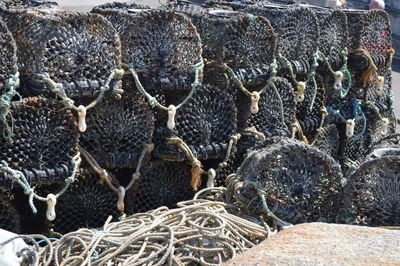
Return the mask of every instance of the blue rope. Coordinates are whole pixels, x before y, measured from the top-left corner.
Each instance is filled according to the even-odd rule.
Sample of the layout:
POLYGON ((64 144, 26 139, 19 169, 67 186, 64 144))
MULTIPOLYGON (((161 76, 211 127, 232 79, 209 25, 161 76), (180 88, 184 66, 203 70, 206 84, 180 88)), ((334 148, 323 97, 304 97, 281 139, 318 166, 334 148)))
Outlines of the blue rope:
MULTIPOLYGON (((363 122, 361 131, 355 136, 354 135, 351 139, 355 141, 361 138, 364 134, 366 130, 366 124, 367 120, 365 114, 362 110, 361 105, 356 99, 352 99, 351 102, 353 110, 354 120, 356 120, 360 115, 361 117, 363 122)), ((331 106, 326 106, 326 110, 330 113, 339 117, 342 121, 342 122, 347 123, 347 121, 340 111, 335 109, 331 106)))

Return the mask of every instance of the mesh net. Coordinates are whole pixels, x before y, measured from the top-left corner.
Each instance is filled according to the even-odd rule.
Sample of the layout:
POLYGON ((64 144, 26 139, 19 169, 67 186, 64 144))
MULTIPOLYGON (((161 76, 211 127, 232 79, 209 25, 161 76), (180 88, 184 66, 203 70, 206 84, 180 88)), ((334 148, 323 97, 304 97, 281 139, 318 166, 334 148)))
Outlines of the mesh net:
POLYGON ((97 228, 103 226, 107 218, 111 215, 115 218, 118 214, 117 205, 117 195, 107 185, 103 185, 98 183, 99 178, 97 174, 90 173, 86 171, 86 173, 78 177, 77 181, 73 182, 65 193, 57 199, 56 212, 56 219, 52 222, 51 226, 54 231, 63 234, 82 228, 97 228))
POLYGON ((369 160, 386 156, 400 156, 400 135, 396 134, 392 134, 392 135, 387 136, 384 138, 379 142, 373 146, 372 151, 369 155, 368 155, 366 160, 369 160))
POLYGON ((195 27, 186 16, 171 11, 161 10, 127 9, 129 8, 113 9, 109 9, 95 9, 95 11, 103 15, 112 22, 120 36, 122 45, 122 62, 131 64, 138 74, 143 86, 147 89, 174 89, 187 90, 189 86, 194 80, 195 72, 193 66, 202 62, 202 51, 200 39, 195 27))
POLYGON ((258 113, 251 115, 248 122, 248 126, 255 126, 255 128, 266 136, 290 136, 292 129, 292 124, 295 118, 296 110, 296 97, 292 85, 284 78, 278 77, 274 79, 274 83, 277 89, 278 94, 271 88, 262 94, 259 104, 259 109, 258 113), (282 112, 284 120, 282 124, 282 112), (282 103, 283 111, 280 104, 282 103))
POLYGON ((273 138, 270 145, 261 144, 248 153, 247 157, 236 174, 239 184, 236 188, 235 196, 237 200, 251 211, 259 213, 263 207, 256 187, 265 192, 265 197, 267 205, 272 212, 281 219, 292 223, 309 222, 324 219, 330 220, 336 215, 339 204, 338 196, 342 187, 342 177, 339 165, 328 155, 310 146, 292 139, 283 138, 273 138))
MULTIPOLYGON (((268 69, 274 58, 276 47, 276 37, 272 28, 268 20, 262 17, 255 16, 248 14, 224 10, 204 9, 188 10, 187 6, 178 6, 175 8, 180 12, 184 12, 191 17, 192 21, 201 37, 203 49, 203 56, 207 62, 214 61, 218 63, 226 63, 236 74, 245 86, 261 86, 268 76, 268 69)), ((214 73, 205 73, 212 77, 214 73)), ((211 68, 210 72, 215 72, 211 68)))
POLYGON ((154 119, 152 111, 149 105, 138 95, 125 95, 121 100, 106 100, 101 105, 95 106, 87 116, 87 129, 80 139, 80 145, 88 151, 101 166, 106 168, 135 167, 145 145, 151 143, 154 130, 154 119))
POLYGON ((340 10, 320 9, 314 9, 318 19, 320 30, 319 49, 328 59, 333 68, 336 69, 340 68, 343 64, 341 53, 347 47, 348 37, 347 18, 344 12, 340 10))
MULTIPOLYGON (((48 73, 54 82, 61 83, 68 96, 72 97, 87 96, 94 96, 105 83, 112 70, 120 67, 120 44, 118 35, 110 23, 104 18, 96 14, 82 13, 47 9, 47 12, 36 12, 32 10, 18 9, 11 9, 3 12, 3 18, 13 35, 17 45, 19 69, 21 76, 21 82, 25 85, 23 92, 28 95, 49 94, 37 78, 35 74, 48 73)), ((121 86, 119 81, 112 81, 108 93, 121 86)))
POLYGON ((14 205, 12 201, 12 196, 10 192, 6 191, 0 190, 0 228, 9 231, 16 233, 20 233, 20 218, 19 214, 14 205))
POLYGON ((48 7, 55 6, 59 5, 55 2, 51 1, 44 1, 26 0, 2 0, 0 3, 0 7, 9 8, 19 8, 38 7, 42 8, 44 7, 48 7))
MULTIPOLYGON (((61 181, 70 176, 73 170, 72 159, 77 154, 76 147, 78 140, 78 132, 76 122, 70 111, 66 110, 61 102, 53 100, 47 100, 43 98, 32 97, 23 99, 22 101, 13 103, 11 110, 14 122, 13 143, 0 139, 1 160, 5 160, 11 168, 22 171, 30 184, 50 183, 54 182, 61 181)), ((11 186, 11 181, 8 175, 4 173, 2 180, 5 186, 11 186)))
POLYGON ((154 161, 142 169, 140 178, 134 185, 131 190, 127 190, 126 201, 126 211, 130 214, 140 212, 144 212, 162 206, 166 206, 170 208, 175 207, 177 202, 190 199, 193 197, 194 193, 191 186, 191 167, 183 163, 170 162, 164 161, 154 161))
POLYGON ((300 64, 305 71, 309 70, 310 64, 310 60, 317 50, 319 43, 319 38, 320 32, 319 27, 315 13, 310 8, 302 7, 292 7, 272 5, 265 3, 262 3, 250 6, 244 10, 255 15, 259 15, 268 18, 278 35, 278 40, 277 51, 286 58, 291 61, 298 61, 295 65, 300 64))
MULTIPOLYGON (((203 85, 197 88, 193 95, 185 105, 178 109, 175 117, 176 127, 172 133, 166 126, 167 116, 165 112, 163 114, 163 124, 158 126, 164 129, 156 132, 162 134, 164 138, 176 135, 182 139, 187 144, 194 149, 200 159, 204 159, 208 157, 216 157, 225 156, 224 150, 217 151, 219 144, 226 146, 230 137, 236 133, 237 121, 237 111, 233 100, 227 91, 219 88, 208 85, 203 85)), ((174 93, 166 96, 169 102, 173 104, 181 102, 186 95, 174 93)), ((162 158, 163 148, 158 149, 158 155, 162 158)))
POLYGON ((296 117, 299 121, 302 128, 304 132, 313 131, 319 127, 322 115, 322 109, 326 104, 326 91, 323 82, 323 77, 318 74, 317 73, 316 77, 316 86, 312 80, 306 82, 306 88, 304 94, 304 100, 297 104, 297 110, 296 117))
POLYGON ((311 134, 307 139, 312 140, 312 146, 313 146, 324 152, 330 156, 334 158, 336 158, 338 154, 340 143, 338 130, 336 125, 328 125, 321 128, 320 128, 311 134))
POLYGON ((0 21, 0 95, 3 92, 6 80, 10 77, 10 74, 16 74, 18 67, 17 69, 16 45, 11 33, 10 32, 7 27, 1 19, 0 21))
POLYGON ((349 181, 346 186, 345 193, 344 208, 340 218, 345 221, 363 225, 376 226, 400 226, 400 158, 397 156, 389 156, 368 161, 361 165, 359 169, 354 174, 349 177, 349 181))

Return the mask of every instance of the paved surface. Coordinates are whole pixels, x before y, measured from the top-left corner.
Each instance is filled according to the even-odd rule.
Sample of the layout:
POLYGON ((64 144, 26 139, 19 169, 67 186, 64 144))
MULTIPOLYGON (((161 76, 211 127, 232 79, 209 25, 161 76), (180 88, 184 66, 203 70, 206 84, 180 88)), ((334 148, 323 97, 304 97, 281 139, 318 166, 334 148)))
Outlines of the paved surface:
POLYGON ((400 265, 400 230, 393 230, 347 225, 342 225, 318 223, 310 223, 297 225, 285 230, 229 261, 223 265, 247 266, 264 265, 287 265, 291 266, 310 265, 400 265))

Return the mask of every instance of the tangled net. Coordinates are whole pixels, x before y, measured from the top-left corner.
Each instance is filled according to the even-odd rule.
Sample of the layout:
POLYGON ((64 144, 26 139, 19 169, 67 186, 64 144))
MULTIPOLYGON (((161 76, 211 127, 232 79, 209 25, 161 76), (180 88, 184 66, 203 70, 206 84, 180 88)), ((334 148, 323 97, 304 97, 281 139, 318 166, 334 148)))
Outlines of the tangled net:
POLYGON ((341 217, 344 221, 362 225, 377 226, 400 226, 400 158, 397 156, 387 156, 373 159, 362 164, 358 170, 348 178, 348 182, 345 189, 344 198, 344 209, 341 217))
POLYGON ((338 130, 336 125, 332 124, 333 125, 328 125, 320 128, 315 131, 311 139, 312 139, 311 145, 315 147, 324 152, 333 158, 336 157, 339 151, 340 143, 338 130))
POLYGON ((35 259, 42 265, 56 264, 69 265, 85 265, 89 264, 94 265, 136 265, 153 264, 190 265, 194 263, 203 265, 220 264, 227 261, 238 253, 247 250, 270 236, 272 232, 267 225, 262 226, 238 217, 229 213, 227 204, 223 202, 200 199, 195 199, 188 201, 180 202, 177 209, 169 209, 165 206, 146 213, 139 213, 117 222, 111 223, 108 220, 101 230, 91 229, 83 229, 66 234, 60 239, 52 242, 46 241, 47 245, 33 250, 36 255, 35 259))
POLYGON ((141 97, 135 94, 130 95, 125 95, 121 100, 114 100, 112 99, 106 100, 100 105, 94 107, 91 112, 87 114, 87 129, 80 139, 80 145, 91 154, 101 167, 110 169, 126 167, 135 168, 145 145, 151 143, 154 130, 154 117, 150 107, 141 97))
POLYGON ((248 152, 247 156, 234 176, 227 180, 228 188, 240 204, 251 213, 261 214, 292 223, 297 223, 326 220, 333 220, 337 213, 340 203, 339 194, 342 189, 342 176, 339 165, 328 155, 317 149, 296 140, 284 138, 272 138, 270 146, 265 143, 260 144, 248 152))
POLYGON ((148 211, 162 206, 166 206, 170 208, 175 207, 178 202, 192 198, 194 193, 191 184, 191 169, 189 165, 182 163, 163 161, 156 161, 152 162, 142 169, 140 179, 136 181, 133 187, 127 192, 126 199, 126 212, 129 214, 148 211))
POLYGON ((130 9, 126 7, 110 8, 95 8, 94 12, 98 13, 104 16, 113 24, 120 36, 122 45, 122 53, 121 57, 123 62, 130 65, 138 74, 141 82, 146 89, 158 89, 163 90, 168 89, 183 90, 187 90, 189 85, 193 83, 195 74, 194 66, 202 62, 202 51, 200 38, 196 29, 187 17, 181 14, 165 10, 130 9))
MULTIPOLYGON (((69 97, 94 96, 99 93, 101 86, 105 85, 112 71, 120 68, 120 45, 119 38, 111 23, 104 18, 96 14, 72 12, 55 9, 46 9, 47 12, 34 11, 27 9, 11 9, 3 12, 3 18, 13 35, 18 49, 18 64, 21 75, 21 83, 25 85, 22 91, 27 95, 49 94, 49 87, 44 85, 38 75, 47 73, 53 81, 60 84, 69 97)), ((121 83, 117 81, 111 81, 108 94, 121 87, 121 83)))
POLYGON ((118 213, 117 208, 117 198, 114 192, 106 185, 100 184, 98 181, 99 179, 97 174, 88 172, 80 175, 75 182, 71 184, 66 192, 58 198, 56 208, 56 219, 51 222, 51 228, 56 232, 63 234, 82 228, 97 228, 101 227, 110 215, 116 217, 118 213))
MULTIPOLYGON (((7 141, 3 139, 0 140, 1 160, 4 160, 13 169, 21 171, 25 176, 29 184, 48 184, 57 182, 61 182, 71 175, 74 167, 71 162, 73 158, 77 153, 76 147, 78 140, 78 133, 76 121, 71 112, 65 109, 61 102, 54 100, 49 100, 39 97, 31 97, 12 104, 11 111, 14 126, 12 142, 7 141)), ((8 173, 3 172, 2 175, 3 186, 10 188, 12 185, 12 180, 8 173)))

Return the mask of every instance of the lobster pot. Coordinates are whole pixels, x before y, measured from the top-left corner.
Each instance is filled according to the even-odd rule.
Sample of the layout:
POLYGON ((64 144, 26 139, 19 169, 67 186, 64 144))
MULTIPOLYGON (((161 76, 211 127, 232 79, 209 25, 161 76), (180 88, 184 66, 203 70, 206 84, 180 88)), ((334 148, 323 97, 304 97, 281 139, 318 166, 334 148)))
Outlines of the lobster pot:
POLYGON ((364 10, 343 10, 347 14, 349 33, 349 42, 348 46, 351 52, 361 47, 362 48, 368 51, 374 59, 375 63, 379 61, 378 56, 385 56, 391 47, 391 30, 390 21, 387 13, 382 10, 372 10, 368 11, 364 10))
POLYGON ((0 228, 9 231, 16 233, 20 233, 20 216, 15 206, 13 201, 13 197, 10 191, 2 190, 0 190, 0 228))
POLYGON ((0 8, 10 9, 13 8, 28 8, 37 7, 44 8, 53 7, 59 5, 55 2, 49 1, 41 1, 21 0, 8 0, 6 1, 2 1, 0 4, 0 8))
MULTIPOLYGON (((13 129, 12 142, 3 138, 0 139, 0 149, 1 151, 0 160, 4 160, 10 168, 21 171, 25 176, 29 184, 42 184, 58 182, 63 182, 67 177, 71 176, 74 166, 72 161, 77 152, 76 148, 78 141, 78 131, 76 121, 70 111, 66 110, 61 102, 54 100, 48 100, 38 97, 26 98, 19 102, 12 103, 11 108, 11 114, 13 118, 13 129)), ((13 187, 11 176, 7 173, 2 173, 1 178, 1 186, 8 188, 13 187)), ((3 123, 0 127, 4 127, 3 123)))
POLYGON ((357 85, 365 90, 365 100, 383 103, 390 101, 391 85, 391 58, 394 52, 392 49, 391 27, 388 15, 385 11, 381 10, 362 11, 360 10, 350 10, 345 12, 348 18, 349 28, 349 45, 350 51, 355 51, 359 48, 364 49, 371 57, 373 62, 377 68, 377 71, 371 70, 372 66, 366 56, 357 54, 353 56, 353 67, 357 73, 357 78, 361 82, 357 85))
POLYGON ((202 64, 202 50, 200 38, 195 28, 188 17, 172 11, 162 10, 138 9, 131 9, 127 7, 108 8, 99 6, 92 11, 104 16, 113 24, 121 38, 122 50, 122 59, 123 63, 128 64, 136 71, 143 86, 147 90, 157 89, 160 90, 188 90, 195 79, 195 65, 202 64))
POLYGON ((11 76, 16 74, 18 70, 17 61, 17 50, 15 41, 12 36, 11 32, 8 29, 5 23, 0 18, 0 78, 0 94, 7 93, 7 86, 6 82, 11 76))
POLYGON ((388 156, 400 156, 400 136, 397 134, 393 134, 387 136, 373 146, 371 153, 367 156, 366 160, 371 160, 377 158, 388 156))
MULTIPOLYGON (((269 76, 269 66, 273 61, 275 57, 276 45, 277 38, 271 25, 268 20, 262 17, 252 15, 228 10, 219 10, 202 8, 190 9, 178 5, 175 10, 186 13, 191 19, 200 35, 203 49, 203 56, 207 63, 212 62, 219 64, 225 63, 232 69, 243 85, 249 89, 253 88, 259 90, 264 86, 269 76)), ((206 68, 205 75, 206 80, 213 84, 214 79, 218 79, 221 71, 216 71, 211 65, 210 68, 206 68)))
MULTIPOLYGON (((181 161, 185 159, 185 155, 181 149, 175 144, 166 144, 169 138, 177 137, 183 140, 190 148, 199 160, 213 159, 220 159, 225 157, 229 140, 232 136, 236 134, 237 126, 237 111, 232 96, 226 91, 210 85, 201 85, 196 90, 191 98, 181 108, 176 110, 175 122, 176 126, 173 130, 169 129, 166 122, 168 118, 165 111, 162 118, 163 123, 156 125, 156 138, 163 141, 158 144, 154 155, 159 158, 176 161, 181 161)), ((176 92, 167 95, 167 102, 174 104, 181 102, 188 94, 177 94, 176 92)))
POLYGON ((347 19, 346 15, 343 11, 339 10, 325 9, 317 7, 313 9, 317 17, 320 30, 319 46, 318 47, 319 51, 323 53, 328 59, 329 63, 334 70, 338 70, 342 67, 344 63, 342 53, 347 47, 348 43, 348 30, 347 19))
POLYGON ((250 5, 253 5, 259 3, 268 2, 264 0, 238 0, 240 1, 232 0, 206 0, 204 4, 205 6, 209 6, 217 8, 226 7, 228 7, 236 11, 241 11, 250 5))
POLYGON ((317 51, 319 44, 320 34, 320 30, 316 14, 312 9, 305 7, 293 7, 281 5, 275 5, 267 3, 259 3, 248 7, 244 11, 252 14, 267 17, 278 36, 277 52, 290 61, 295 73, 307 73, 311 68, 311 62, 314 55, 317 51))
POLYGON ((80 146, 84 148, 98 162, 101 167, 109 169, 118 168, 135 168, 142 152, 145 148, 146 144, 151 144, 154 130, 154 117, 151 108, 143 98, 135 94, 125 94, 121 100, 109 99, 106 100, 100 105, 95 106, 87 116, 87 129, 80 139, 80 146))
MULTIPOLYGON (((43 84, 42 79, 36 75, 47 73, 53 81, 61 85, 68 97, 96 96, 111 74, 113 70, 121 68, 120 55, 121 54, 119 36, 110 23, 102 15, 74 12, 54 7, 50 8, 37 7, 28 9, 10 9, 1 11, 2 17, 12 33, 18 47, 18 66, 23 87, 21 91, 25 96, 38 95, 50 95, 48 84, 43 84)), ((115 89, 121 89, 121 81, 112 80, 105 95, 111 95, 115 89)))
POLYGON ((364 122, 361 117, 357 118, 355 124, 354 137, 348 138, 345 134, 346 129, 344 123, 339 123, 340 147, 341 145, 340 152, 341 156, 346 159, 357 162, 362 162, 371 150, 374 145, 381 141, 384 137, 394 133, 396 129, 396 120, 393 111, 388 111, 381 114, 385 115, 388 120, 388 124, 385 130, 383 127, 382 120, 378 117, 372 115, 368 117, 367 121, 364 122), (365 122, 365 130, 364 128, 364 124, 365 122))
POLYGON ((261 95, 259 103, 259 111, 255 114, 250 115, 248 122, 248 127, 255 127, 260 132, 268 137, 275 136, 290 136, 292 131, 292 123, 294 122, 296 114, 296 106, 297 102, 295 93, 293 88, 289 81, 286 78, 276 77, 273 82, 276 90, 271 87, 262 94, 261 95))
POLYGON ((295 223, 332 220, 336 216, 340 201, 339 197, 342 187, 342 177, 339 165, 327 154, 313 147, 290 138, 271 138, 268 143, 262 143, 249 151, 244 161, 230 182, 230 187, 236 200, 246 209, 254 214, 267 214, 267 207, 279 218, 290 223, 295 223), (262 205, 262 197, 264 197, 266 205, 262 205))
POLYGON ((315 147, 324 152, 333 158, 337 157, 339 152, 340 142, 339 134, 337 126, 334 124, 330 124, 332 125, 327 125, 307 134, 307 138, 310 144, 315 147))
POLYGON ((344 222, 372 226, 400 226, 400 158, 397 156, 388 156, 386 157, 378 158, 364 162, 348 179, 344 193, 344 198, 343 209, 339 217, 339 221, 344 222))
POLYGON ((126 204, 126 212, 130 214, 152 210, 162 206, 165 206, 169 208, 175 207, 178 202, 191 199, 194 195, 194 193, 190 183, 191 181, 191 166, 182 163, 163 161, 153 161, 142 169, 139 180, 137 180, 132 188, 126 192, 125 202, 126 204))
POLYGON ((322 116, 322 109, 326 104, 326 89, 323 84, 324 77, 323 77, 316 73, 315 83, 311 80, 308 82, 306 82, 306 88, 304 94, 304 100, 297 103, 296 112, 296 117, 299 122, 301 127, 304 132, 309 132, 315 130, 320 127, 322 116))
POLYGON ((110 215, 114 218, 118 217, 117 203, 118 199, 117 194, 110 189, 106 184, 101 184, 98 182, 99 178, 97 174, 86 171, 80 171, 82 172, 75 182, 74 182, 69 186, 68 190, 57 199, 56 212, 56 219, 50 223, 50 228, 59 233, 63 234, 83 228, 98 228, 102 227, 107 219, 110 215))

